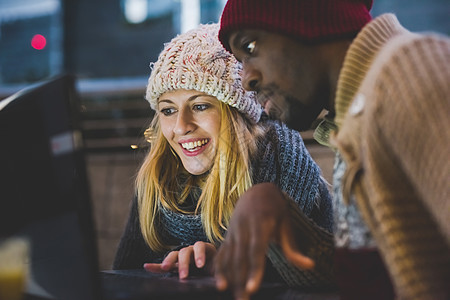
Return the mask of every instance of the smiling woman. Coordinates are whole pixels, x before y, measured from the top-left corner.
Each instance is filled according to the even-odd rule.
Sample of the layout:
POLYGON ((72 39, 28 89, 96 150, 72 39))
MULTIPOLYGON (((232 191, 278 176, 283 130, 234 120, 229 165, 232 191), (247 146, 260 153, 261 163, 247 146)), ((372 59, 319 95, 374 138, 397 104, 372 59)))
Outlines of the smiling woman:
MULTIPOLYGON (((147 139, 152 145, 138 173, 136 181, 136 194, 126 228, 118 248, 113 268, 120 269, 144 268, 153 272, 164 272, 178 269, 180 278, 188 277, 190 265, 210 275, 216 249, 222 242, 235 206, 241 195, 255 184, 265 182, 275 183, 291 198, 293 204, 325 232, 331 231, 331 204, 328 191, 319 169, 308 153, 298 132, 289 129, 281 123, 270 120, 256 100, 255 93, 245 91, 241 84, 241 64, 217 41, 218 24, 202 25, 178 36, 165 46, 158 59, 152 66, 152 71, 148 82, 146 98, 156 112, 147 132, 147 139)), ((273 280, 281 281, 287 272, 269 263, 268 276, 273 280)), ((315 282, 309 275, 309 282, 315 282)))
MULTIPOLYGON (((152 66, 152 72, 148 83, 146 97, 156 114, 150 127, 154 135, 149 155, 138 175, 137 182, 141 229, 144 237, 151 247, 160 250, 168 250, 168 234, 156 234, 157 228, 154 221, 157 215, 158 203, 180 213, 195 215, 202 219, 203 225, 195 229, 198 240, 219 242, 222 238, 235 203, 240 195, 251 186, 250 155, 256 151, 256 139, 263 132, 258 122, 262 109, 255 100, 253 93, 246 92, 241 86, 239 77, 240 65, 231 54, 225 51, 217 39, 218 25, 204 25, 196 29, 175 37, 165 48, 152 66), (148 196, 155 197, 159 201, 147 201, 148 196), (205 144, 199 147, 198 143, 206 140, 205 144)), ((192 244, 187 235, 181 237, 185 245, 192 244)))

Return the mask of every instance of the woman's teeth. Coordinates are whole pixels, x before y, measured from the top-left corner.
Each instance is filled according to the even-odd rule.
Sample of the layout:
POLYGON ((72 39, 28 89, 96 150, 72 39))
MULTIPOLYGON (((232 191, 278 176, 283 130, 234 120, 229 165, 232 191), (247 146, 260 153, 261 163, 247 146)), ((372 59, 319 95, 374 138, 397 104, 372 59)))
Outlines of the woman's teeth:
POLYGON ((200 140, 193 142, 183 143, 181 144, 183 148, 189 151, 194 151, 196 148, 201 146, 207 143, 208 141, 208 139, 202 139, 204 140, 200 140))

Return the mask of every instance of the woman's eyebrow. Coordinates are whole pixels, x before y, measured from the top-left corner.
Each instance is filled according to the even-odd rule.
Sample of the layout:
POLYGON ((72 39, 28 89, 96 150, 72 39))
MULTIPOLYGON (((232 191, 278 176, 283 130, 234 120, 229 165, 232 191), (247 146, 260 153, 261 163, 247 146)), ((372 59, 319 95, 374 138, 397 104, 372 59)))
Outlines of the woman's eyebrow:
POLYGON ((159 104, 164 102, 165 103, 173 103, 173 101, 169 99, 161 99, 160 101, 159 99, 157 103, 159 104))
MULTIPOLYGON (((187 99, 187 102, 190 102, 200 97, 214 97, 206 94, 196 94, 194 95, 193 95, 187 99)), ((158 104, 161 103, 167 103, 171 104, 174 103, 173 101, 169 99, 163 98, 158 100, 158 104)))
POLYGON ((204 94, 198 94, 194 95, 190 97, 189 97, 187 101, 189 102, 194 100, 199 97, 204 96, 204 94))

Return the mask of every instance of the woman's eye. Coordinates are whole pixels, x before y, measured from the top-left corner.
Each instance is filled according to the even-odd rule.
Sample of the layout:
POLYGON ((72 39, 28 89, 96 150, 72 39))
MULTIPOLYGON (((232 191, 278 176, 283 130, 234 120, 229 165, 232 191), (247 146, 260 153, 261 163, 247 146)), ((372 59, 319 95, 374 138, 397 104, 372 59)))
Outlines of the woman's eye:
POLYGON ((193 109, 197 111, 203 111, 209 108, 209 105, 207 104, 198 104, 194 105, 193 109))
POLYGON ((252 41, 250 42, 245 44, 244 46, 244 50, 249 54, 253 54, 255 50, 256 45, 256 41, 252 41))
POLYGON ((175 111, 175 109, 171 108, 164 108, 159 111, 165 116, 169 116, 172 115, 175 111))

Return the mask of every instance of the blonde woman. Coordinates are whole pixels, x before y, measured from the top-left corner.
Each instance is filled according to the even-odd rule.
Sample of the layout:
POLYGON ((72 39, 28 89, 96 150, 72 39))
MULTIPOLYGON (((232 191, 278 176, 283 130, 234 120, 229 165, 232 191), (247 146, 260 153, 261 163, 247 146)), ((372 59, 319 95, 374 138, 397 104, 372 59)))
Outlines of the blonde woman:
MULTIPOLYGON (((236 203, 241 195, 255 183, 271 182, 280 187, 303 213, 327 231, 331 232, 331 202, 325 182, 321 179, 320 170, 308 153, 298 132, 290 130, 283 124, 268 119, 257 102, 254 93, 246 92, 241 85, 241 64, 222 47, 217 37, 218 24, 204 25, 176 37, 165 46, 158 59, 153 65, 147 88, 146 98, 156 113, 147 132, 151 147, 138 173, 136 181, 136 196, 132 204, 130 215, 113 264, 113 269, 129 269, 145 267, 148 271, 159 272, 178 270, 180 278, 187 277, 190 270, 197 268, 211 274, 212 259, 224 236, 236 203)), ((269 263, 267 276, 282 280, 276 267, 269 263)))

